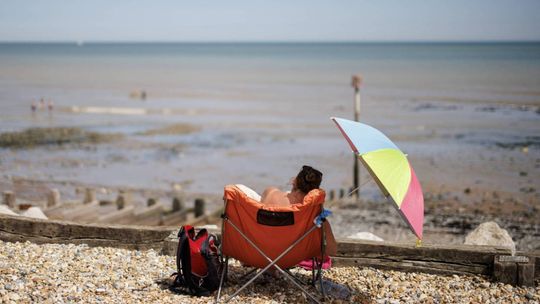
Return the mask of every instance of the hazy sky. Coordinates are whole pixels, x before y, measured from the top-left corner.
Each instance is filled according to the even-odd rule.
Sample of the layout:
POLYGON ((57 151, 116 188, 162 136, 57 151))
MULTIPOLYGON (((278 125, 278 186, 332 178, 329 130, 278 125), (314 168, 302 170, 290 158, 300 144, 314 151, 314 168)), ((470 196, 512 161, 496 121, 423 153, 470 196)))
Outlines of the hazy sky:
POLYGON ((183 1, 179 0, 163 1, 93 0, 89 1, 69 0, 61 1, 0 0, 0 41, 247 41, 447 41, 540 40, 540 1, 534 0, 354 0, 347 1, 333 0, 261 0, 183 1))

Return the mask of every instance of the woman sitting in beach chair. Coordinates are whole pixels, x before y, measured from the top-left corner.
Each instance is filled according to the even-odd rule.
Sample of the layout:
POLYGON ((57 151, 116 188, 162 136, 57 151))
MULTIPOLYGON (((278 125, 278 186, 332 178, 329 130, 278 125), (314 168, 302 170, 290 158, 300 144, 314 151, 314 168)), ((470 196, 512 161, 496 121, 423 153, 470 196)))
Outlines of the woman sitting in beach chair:
POLYGON ((275 188, 267 188, 260 198, 254 191, 242 185, 227 185, 224 192, 225 210, 223 217, 222 236, 222 252, 225 259, 225 269, 222 276, 217 298, 219 300, 221 289, 227 270, 227 262, 229 257, 235 258, 245 265, 262 269, 252 278, 228 298, 227 302, 263 273, 270 269, 280 272, 314 301, 319 302, 316 298, 308 293, 290 274, 286 269, 293 267, 307 259, 313 259, 313 285, 317 281, 322 284, 322 262, 327 255, 334 255, 336 251, 336 243, 328 223, 325 218, 329 212, 323 209, 325 194, 324 190, 318 188, 322 179, 322 173, 308 166, 304 166, 298 175, 293 180, 291 192, 282 192, 275 188))

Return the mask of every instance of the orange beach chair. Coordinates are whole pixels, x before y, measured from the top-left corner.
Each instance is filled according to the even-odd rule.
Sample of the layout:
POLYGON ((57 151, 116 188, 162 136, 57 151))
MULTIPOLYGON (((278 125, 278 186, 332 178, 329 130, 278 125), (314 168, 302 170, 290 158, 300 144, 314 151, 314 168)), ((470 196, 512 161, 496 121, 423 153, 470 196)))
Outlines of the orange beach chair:
POLYGON ((312 275, 312 284, 320 282, 322 294, 324 299, 324 290, 322 286, 322 262, 325 255, 335 255, 335 248, 326 248, 329 242, 336 244, 329 225, 325 218, 329 212, 323 208, 326 193, 321 189, 314 189, 307 194, 302 203, 288 206, 277 206, 262 204, 250 196, 238 185, 227 185, 224 190, 224 209, 222 229, 222 243, 221 248, 224 259, 224 266, 216 299, 219 303, 221 291, 228 268, 228 261, 230 257, 241 261, 244 265, 262 269, 224 301, 227 302, 237 295, 263 273, 273 266, 315 302, 319 302, 314 296, 309 293, 287 269, 306 259, 313 259, 314 265, 312 275))

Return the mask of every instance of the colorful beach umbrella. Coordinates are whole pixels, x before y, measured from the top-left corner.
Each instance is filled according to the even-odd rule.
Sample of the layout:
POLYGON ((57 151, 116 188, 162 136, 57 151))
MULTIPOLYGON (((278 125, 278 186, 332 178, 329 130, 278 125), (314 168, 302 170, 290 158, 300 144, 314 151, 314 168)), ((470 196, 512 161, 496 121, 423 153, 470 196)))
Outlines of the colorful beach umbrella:
POLYGON ((412 167, 409 162, 406 156, 390 139, 377 129, 365 124, 345 119, 332 117, 332 119, 348 142, 352 150, 367 169, 378 185, 386 197, 391 197, 395 207, 413 232, 420 240, 422 239, 424 210, 424 200, 421 186, 412 167))

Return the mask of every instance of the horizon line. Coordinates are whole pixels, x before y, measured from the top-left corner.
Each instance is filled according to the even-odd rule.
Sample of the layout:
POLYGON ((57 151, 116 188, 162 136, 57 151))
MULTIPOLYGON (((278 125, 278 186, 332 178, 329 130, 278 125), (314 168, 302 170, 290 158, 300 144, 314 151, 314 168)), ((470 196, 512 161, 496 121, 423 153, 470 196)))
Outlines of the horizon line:
POLYGON ((540 40, 267 40, 232 40, 228 41, 222 40, 209 40, 205 41, 189 40, 182 41, 166 40, 19 40, 0 40, 0 44, 339 44, 427 44, 489 44, 512 43, 540 43, 540 40))

